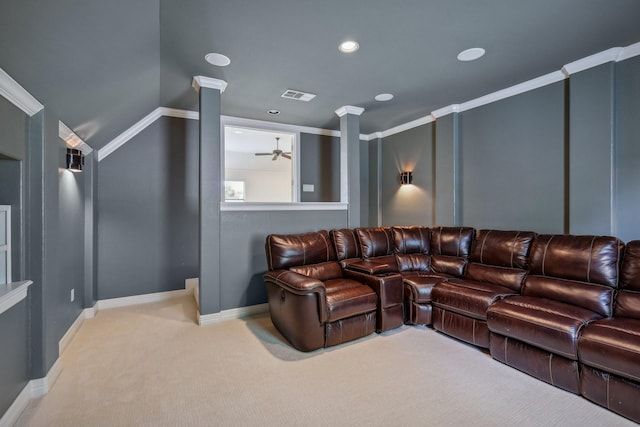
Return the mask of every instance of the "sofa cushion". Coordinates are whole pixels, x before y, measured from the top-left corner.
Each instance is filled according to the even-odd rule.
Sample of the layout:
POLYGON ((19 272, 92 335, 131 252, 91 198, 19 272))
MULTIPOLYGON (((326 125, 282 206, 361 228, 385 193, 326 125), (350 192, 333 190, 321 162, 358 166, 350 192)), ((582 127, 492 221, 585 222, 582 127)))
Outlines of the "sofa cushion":
POLYGON ((596 313, 583 308, 549 299, 524 296, 515 296, 495 302, 487 311, 487 323, 490 331, 497 334, 513 338, 572 360, 577 360, 578 354, 578 336, 583 326, 592 321, 598 320, 602 317, 596 313))
POLYGON ((350 229, 336 229, 329 232, 332 241, 335 247, 337 259, 340 261, 342 260, 356 258, 361 258, 361 252, 360 245, 357 239, 356 233, 350 229))
POLYGON ((546 276, 597 284, 613 287, 617 287, 619 269, 622 251, 624 246, 620 240, 614 237, 600 236, 550 235, 538 235, 532 245, 530 261, 530 275, 546 276))
POLYGON ((291 267, 290 270, 305 276, 311 277, 321 281, 324 281, 332 279, 337 279, 342 277, 342 269, 340 265, 337 261, 329 261, 329 262, 291 267))
POLYGON ((474 229, 470 227, 432 227, 431 232, 430 245, 432 254, 459 257, 468 257, 470 253, 471 247, 475 233, 474 229))
POLYGON ((466 258, 452 256, 440 255, 431 255, 431 271, 438 273, 449 275, 455 277, 462 277, 467 263, 466 258))
POLYGON ((399 272, 414 271, 421 271, 426 272, 430 271, 431 264, 431 260, 430 256, 420 253, 411 253, 409 254, 401 253, 396 254, 396 259, 399 272))
POLYGON ((519 294, 524 280, 527 274, 526 270, 511 268, 494 266, 475 263, 469 263, 466 268, 465 279, 487 283, 509 288, 515 291, 519 294))
POLYGON ((547 298, 573 305, 579 306, 599 314, 605 317, 611 316, 612 312, 614 290, 610 287, 571 280, 563 280, 550 277, 536 276, 529 275, 525 280, 521 294, 532 297, 547 298))
POLYGON ((386 227, 370 227, 366 228, 356 228, 355 231, 361 246, 361 250, 363 258, 369 258, 390 255, 394 253, 394 244, 390 229, 386 227))
POLYGON ((328 313, 327 320, 331 322, 364 313, 377 310, 377 296, 373 289, 354 280, 348 279, 335 279, 325 281, 327 309, 328 313))
POLYGON ((395 226, 391 228, 393 238, 395 251, 402 254, 411 254, 415 253, 428 254, 430 253, 430 243, 429 245, 430 233, 429 228, 422 226, 395 226))
POLYGON ((272 234, 267 236, 265 246, 266 251, 268 268, 269 270, 284 269, 294 266, 298 266, 308 264, 314 264, 336 260, 335 250, 330 241, 328 233, 325 229, 317 232, 284 235, 280 234, 272 234))
POLYGON ((640 382, 640 320, 634 319, 623 319, 609 318, 597 321, 586 326, 583 331, 579 340, 579 358, 582 363, 633 380, 640 382))
POLYGON ((616 295, 615 300, 614 317, 624 317, 636 319, 640 319, 640 292, 636 292, 623 290, 616 295))
POLYGON ((488 307, 496 301, 509 296, 516 295, 513 290, 509 288, 488 283, 469 280, 452 278, 444 282, 439 283, 433 290, 431 296, 433 305, 448 311, 452 311, 476 319, 485 320, 488 307))
POLYGON ((624 252, 623 260, 620 272, 620 286, 622 289, 636 291, 640 292, 640 240, 635 240, 627 243, 624 252))
POLYGON ((531 246, 535 236, 534 232, 518 231, 486 230, 479 230, 477 234, 471 250, 470 260, 477 263, 504 267, 524 269, 528 268, 528 259, 531 246))

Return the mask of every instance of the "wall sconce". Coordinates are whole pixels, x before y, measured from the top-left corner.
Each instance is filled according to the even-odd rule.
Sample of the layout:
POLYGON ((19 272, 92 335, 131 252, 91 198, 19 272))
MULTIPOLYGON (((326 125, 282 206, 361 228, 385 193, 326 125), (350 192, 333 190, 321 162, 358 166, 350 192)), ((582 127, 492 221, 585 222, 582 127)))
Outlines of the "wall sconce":
POLYGON ((400 181, 401 185, 410 184, 412 183, 412 172, 410 171, 404 171, 400 173, 400 181))
POLYGON ((81 172, 83 168, 84 162, 84 158, 81 150, 69 148, 67 148, 66 161, 66 168, 73 172, 81 172))

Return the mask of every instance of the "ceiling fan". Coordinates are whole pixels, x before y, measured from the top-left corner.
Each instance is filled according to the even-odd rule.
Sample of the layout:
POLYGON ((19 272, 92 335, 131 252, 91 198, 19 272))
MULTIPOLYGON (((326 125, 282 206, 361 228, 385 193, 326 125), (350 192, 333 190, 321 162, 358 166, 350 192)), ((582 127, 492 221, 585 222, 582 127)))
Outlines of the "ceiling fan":
POLYGON ((291 152, 283 152, 283 151, 279 149, 279 137, 276 137, 276 149, 275 149, 270 153, 255 153, 256 156, 273 156, 272 159, 273 161, 277 160, 278 157, 282 157, 291 160, 291 152))

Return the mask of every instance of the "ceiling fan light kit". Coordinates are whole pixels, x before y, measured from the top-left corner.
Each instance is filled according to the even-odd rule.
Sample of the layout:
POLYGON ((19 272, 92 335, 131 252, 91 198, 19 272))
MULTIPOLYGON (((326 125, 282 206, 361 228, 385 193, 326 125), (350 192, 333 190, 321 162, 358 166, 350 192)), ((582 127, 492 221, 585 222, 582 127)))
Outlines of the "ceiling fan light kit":
POLYGON ((255 153, 255 156, 272 156, 272 161, 274 161, 281 157, 291 160, 292 159, 291 154, 293 153, 289 152, 283 152, 285 151, 279 149, 279 137, 276 137, 276 149, 269 153, 255 153))

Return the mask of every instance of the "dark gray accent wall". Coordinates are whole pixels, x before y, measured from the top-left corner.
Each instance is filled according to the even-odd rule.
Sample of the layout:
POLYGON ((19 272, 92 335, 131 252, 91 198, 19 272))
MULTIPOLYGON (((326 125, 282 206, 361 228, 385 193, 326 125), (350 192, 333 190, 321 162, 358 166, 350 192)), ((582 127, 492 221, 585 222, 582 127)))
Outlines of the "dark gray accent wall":
POLYGON ((364 227, 369 225, 370 215, 370 208, 368 199, 371 185, 376 185, 375 183, 371 184, 369 181, 369 149, 367 141, 360 141, 359 147, 360 173, 359 181, 360 183, 360 226, 364 227))
POLYGON ((0 160, 0 205, 10 205, 12 221, 11 226, 11 233, 12 237, 11 246, 11 259, 12 281, 18 281, 24 279, 23 233, 24 227, 22 211, 23 211, 23 197, 22 193, 23 189, 22 185, 23 181, 23 162, 15 160, 0 160))
POLYGON ((367 178, 369 190, 367 200, 369 215, 367 223, 368 226, 377 226, 379 219, 380 197, 380 158, 382 139, 378 138, 369 141, 367 148, 369 152, 368 159, 368 166, 367 170, 368 174, 367 178))
POLYGON ((26 385, 30 377, 29 366, 30 357, 29 352, 29 341, 27 324, 29 324, 28 311, 28 297, 0 315, 0 340, 3 344, 2 357, 0 357, 0 399, 0 419, 26 385))
POLYGON ((126 144, 98 163, 98 278, 96 299, 105 299, 180 289, 184 287, 184 279, 198 276, 198 121, 163 117, 147 128, 126 144))
POLYGON ((61 310, 61 321, 56 335, 59 340, 84 308, 85 294, 85 187, 84 179, 86 171, 79 173, 74 173, 66 169, 66 144, 61 141, 59 152, 60 152, 58 196, 58 216, 59 220, 58 239, 58 276, 59 290, 56 294, 56 298, 50 302, 61 310), (74 301, 71 301, 71 289, 74 289, 74 301))
POLYGON ((382 224, 387 226, 396 225, 432 225, 432 197, 433 193, 432 176, 432 124, 427 124, 384 138, 382 144, 381 191, 382 215, 382 224), (413 184, 400 186, 399 175, 403 171, 413 171, 413 184))
POLYGON ((340 139, 337 137, 304 133, 300 133, 300 190, 299 197, 301 202, 340 202, 340 139), (314 185, 314 192, 303 192, 303 184, 310 184, 314 185))
POLYGON ((22 161, 25 157, 25 146, 27 127, 27 121, 28 117, 19 109, 0 95, 0 159, 3 156, 22 161))
POLYGON ((609 63, 571 75, 570 80, 569 111, 570 116, 569 123, 570 136, 569 153, 569 221, 571 234, 587 234, 612 235, 612 161, 614 154, 614 63, 609 63))
POLYGON ((564 218, 564 83, 560 82, 463 112, 461 120, 460 184, 461 190, 461 224, 478 228, 532 230, 542 233, 563 233, 564 218))
POLYGON ((323 229, 342 228, 347 226, 346 211, 262 211, 256 212, 224 211, 221 216, 221 256, 220 260, 221 272, 221 310, 253 305, 267 302, 265 285, 262 276, 267 269, 265 249, 266 235, 274 233, 289 234, 323 229))
POLYGON ((617 63, 616 70, 615 110, 616 114, 615 128, 617 140, 615 191, 615 232, 618 237, 626 241, 640 238, 640 193, 639 188, 640 179, 640 57, 636 57, 617 63))
POLYGON ((434 213, 433 224, 441 226, 448 226, 461 225, 459 219, 460 215, 459 184, 459 113, 453 113, 438 119, 433 125, 435 135, 433 163, 434 195, 434 213))

